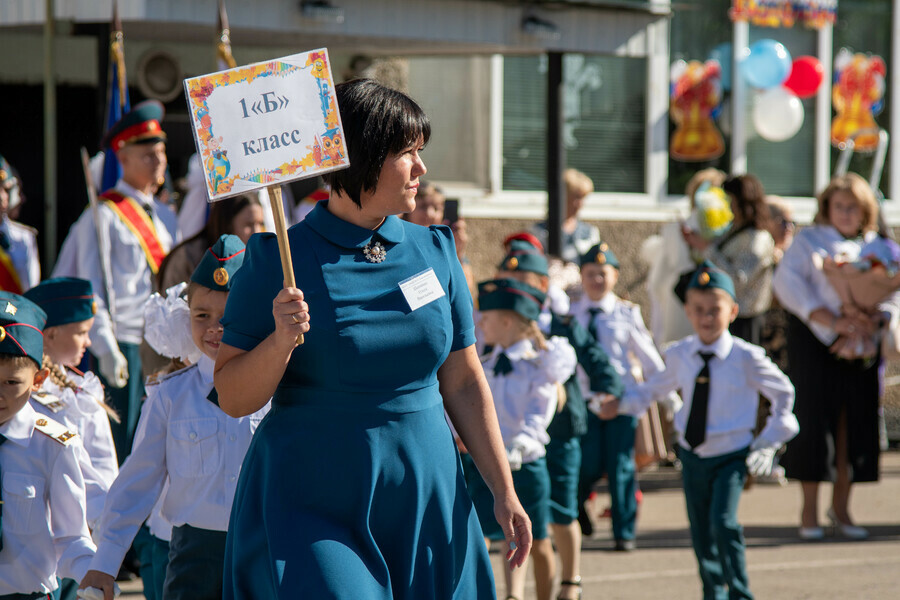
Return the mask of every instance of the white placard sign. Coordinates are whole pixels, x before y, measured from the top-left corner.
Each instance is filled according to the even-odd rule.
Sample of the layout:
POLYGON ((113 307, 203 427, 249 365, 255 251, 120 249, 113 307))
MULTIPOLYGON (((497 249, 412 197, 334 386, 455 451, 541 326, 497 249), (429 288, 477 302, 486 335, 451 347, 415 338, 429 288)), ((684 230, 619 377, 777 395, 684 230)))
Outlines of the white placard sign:
POLYGON ((210 202, 269 186, 309 177, 349 166, 327 53, 324 48, 184 80, 184 84, 192 121, 192 128, 206 178, 210 202))

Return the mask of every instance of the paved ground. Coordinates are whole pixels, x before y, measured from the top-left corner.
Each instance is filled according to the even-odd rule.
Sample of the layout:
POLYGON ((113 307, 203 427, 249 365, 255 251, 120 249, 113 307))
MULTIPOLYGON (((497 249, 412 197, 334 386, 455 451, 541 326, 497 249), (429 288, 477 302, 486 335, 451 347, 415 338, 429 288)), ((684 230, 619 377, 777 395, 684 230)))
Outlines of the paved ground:
MULTIPOLYGON (((758 599, 867 599, 900 599, 900 452, 893 450, 882 455, 882 482, 856 486, 852 506, 857 523, 869 529, 872 538, 863 542, 847 541, 830 535, 822 542, 801 542, 796 535, 800 506, 799 486, 757 485, 743 495, 740 512, 748 547, 748 565, 752 589, 758 599)), ((594 539, 586 540, 583 560, 584 599, 700 599, 700 584, 687 530, 687 522, 678 474, 674 469, 666 468, 641 475, 644 497, 638 524, 638 550, 632 553, 613 553, 608 521, 598 520, 594 539)), ((123 597, 140 598, 140 581, 123 585, 123 597)), ((500 586, 498 597, 504 598, 499 554, 492 554, 500 586)), ((828 502, 823 488, 821 507, 823 521, 828 502)), ((534 600, 534 589, 531 583, 525 600, 534 600)), ((601 494, 597 506, 602 509, 606 499, 601 494)))

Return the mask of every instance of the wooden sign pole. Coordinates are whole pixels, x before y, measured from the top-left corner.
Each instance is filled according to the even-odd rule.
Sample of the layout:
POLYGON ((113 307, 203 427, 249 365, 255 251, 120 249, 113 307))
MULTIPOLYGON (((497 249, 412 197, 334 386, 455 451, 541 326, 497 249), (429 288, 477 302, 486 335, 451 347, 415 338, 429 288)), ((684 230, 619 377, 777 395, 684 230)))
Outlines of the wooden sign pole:
MULTIPOLYGON (((284 278, 285 287, 296 287, 296 282, 294 274, 282 199, 282 193, 280 185, 273 185, 266 188, 270 202, 274 219, 275 231, 278 243, 284 278)), ((304 336, 301 332, 296 339, 298 345, 304 344, 304 336)))

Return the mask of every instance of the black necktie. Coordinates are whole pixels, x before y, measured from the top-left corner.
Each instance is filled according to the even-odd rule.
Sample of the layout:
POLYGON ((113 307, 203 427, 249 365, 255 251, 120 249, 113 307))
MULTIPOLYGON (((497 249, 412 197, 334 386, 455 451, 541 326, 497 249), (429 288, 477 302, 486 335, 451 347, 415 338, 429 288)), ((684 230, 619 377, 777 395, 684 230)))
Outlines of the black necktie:
POLYGON ((214 386, 207 397, 208 400, 217 406, 219 406, 218 395, 217 391, 214 386))
POLYGON ((8 236, 6 232, 0 230, 0 246, 4 251, 8 251, 10 247, 10 241, 8 236))
POLYGON ((706 433, 709 393, 710 376, 709 361, 716 355, 713 353, 698 352, 704 363, 695 381, 691 407, 685 432, 685 440, 693 449, 703 443, 706 433))
MULTIPOLYGON (((1 552, 3 547, 2 540, 2 511, 0 511, 0 550, 1 552)), ((2 446, 4 442, 8 439, 0 433, 0 446, 2 446)), ((2 490, 0 490, 0 503, 2 503, 2 490)), ((0 481, 2 481, 2 473, 0 473, 0 481)))
POLYGON ((500 353, 497 358, 493 371, 495 376, 500 375, 504 375, 509 373, 513 370, 511 362, 508 356, 504 353, 500 353))
POLYGON ((595 341, 599 341, 597 328, 596 325, 596 319, 597 315, 604 312, 602 308, 598 307, 592 307, 588 309, 589 315, 589 322, 587 330, 591 337, 595 341))

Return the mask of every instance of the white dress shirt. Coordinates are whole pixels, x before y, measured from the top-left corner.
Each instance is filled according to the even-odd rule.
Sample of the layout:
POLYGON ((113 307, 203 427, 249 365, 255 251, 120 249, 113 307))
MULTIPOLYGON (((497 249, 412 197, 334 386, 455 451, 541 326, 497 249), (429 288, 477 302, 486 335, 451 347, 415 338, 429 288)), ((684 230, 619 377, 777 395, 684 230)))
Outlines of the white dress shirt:
POLYGON ((140 526, 149 516, 167 481, 168 485, 162 504, 162 516, 174 526, 187 524, 198 528, 221 531, 227 530, 233 499, 243 460, 257 426, 270 408, 269 403, 251 416, 231 418, 206 398, 213 388, 213 361, 204 355, 197 363, 163 378, 157 385, 150 386, 137 429, 132 450, 108 494, 106 505, 94 536, 99 546, 90 568, 115 576, 140 526))
MULTIPOLYGON (((806 228, 797 233, 792 244, 786 251, 776 270, 773 283, 775 295, 783 307, 801 319, 824 345, 830 346, 837 337, 836 331, 827 326, 810 321, 809 315, 814 310, 823 306, 836 315, 840 315, 842 302, 822 270, 813 263, 813 256, 833 258, 841 253, 848 262, 857 260, 863 245, 876 237, 876 232, 867 232, 863 239, 846 239, 831 225, 819 225, 806 228)), ((898 294, 879 305, 879 309, 889 312, 896 319, 898 314, 898 294)))
MULTIPOLYGON (((91 281, 98 304, 98 311, 90 333, 93 345, 92 353, 99 357, 111 353, 116 340, 133 344, 141 344, 143 332, 143 310, 147 300, 155 290, 155 279, 138 238, 105 202, 101 202, 98 211, 101 226, 107 231, 110 245, 109 258, 111 273, 111 284, 115 297, 115 336, 106 304, 97 238, 92 210, 88 207, 71 228, 62 247, 53 272, 53 277, 62 276, 76 277, 91 281)), ((115 187, 117 191, 136 200, 141 205, 149 208, 159 241, 164 251, 168 252, 172 245, 172 239, 164 223, 158 216, 156 200, 119 179, 115 187)))
POLYGON ((41 390, 59 399, 63 406, 59 408, 49 407, 33 396, 30 401, 36 412, 46 415, 63 424, 70 430, 79 434, 84 448, 87 465, 81 465, 87 493, 87 521, 92 527, 102 512, 107 492, 118 474, 118 463, 108 415, 97 400, 103 398, 103 388, 98 378, 89 371, 82 376, 67 370, 66 375, 80 388, 76 391, 68 387, 60 388, 49 376, 43 384, 41 390))
POLYGON ((483 367, 491 390, 503 440, 507 449, 518 448, 522 451, 522 463, 532 462, 546 455, 545 445, 550 441, 547 429, 556 412, 559 395, 558 385, 566 381, 574 371, 577 361, 575 353, 568 341, 560 337, 548 339, 549 350, 537 352, 529 339, 522 340, 505 349, 497 345, 483 361, 483 367), (504 352, 512 364, 512 372, 496 376, 493 371, 498 356, 504 352))
POLYGON ((36 231, 32 228, 11 220, 4 214, 0 223, 0 230, 7 235, 10 245, 7 252, 19 278, 23 291, 26 291, 39 283, 41 279, 40 263, 36 240, 36 231))
POLYGON ((704 363, 698 352, 710 352, 716 354, 709 362, 710 375, 706 435, 704 442, 691 450, 703 458, 723 455, 749 446, 753 439, 760 394, 771 402, 771 413, 758 437, 764 446, 778 447, 793 438, 799 430, 799 424, 793 413, 794 389, 790 381, 765 354, 765 349, 735 337, 726 330, 711 346, 703 345, 696 336, 690 336, 669 346, 665 352, 666 369, 649 377, 643 384, 626 389, 622 403, 629 412, 645 409, 659 395, 680 389, 684 405, 675 413, 674 426, 680 444, 687 449, 691 447, 683 438, 691 408, 695 381, 704 363))
MULTIPOLYGON (((586 330, 590 331, 591 319, 590 308, 598 308, 602 311, 593 319, 598 341, 608 355, 610 363, 620 376, 626 392, 637 384, 637 376, 641 376, 645 379, 654 374, 665 369, 663 361, 643 320, 639 306, 621 299, 610 292, 596 302, 584 296, 573 304, 571 313, 586 330)), ((579 365, 578 372, 578 379, 585 397, 589 398, 595 394, 590 388, 589 377, 579 365)), ((662 394, 657 401, 677 402, 676 398, 667 398, 667 394, 662 394)), ((639 416, 643 411, 632 413, 620 410, 621 414, 639 416)))
POLYGON ((9 421, 0 426, 0 433, 8 439, 0 448, 0 472, 2 476, 2 534, 3 548, 0 552, 0 596, 17 593, 47 593, 58 588, 57 577, 81 580, 85 574, 95 550, 86 521, 84 483, 77 456, 81 444, 77 436, 64 445, 35 429, 36 419, 41 418, 28 403, 9 421))

